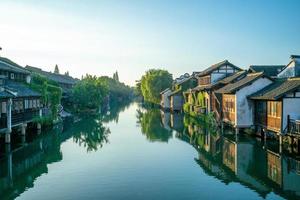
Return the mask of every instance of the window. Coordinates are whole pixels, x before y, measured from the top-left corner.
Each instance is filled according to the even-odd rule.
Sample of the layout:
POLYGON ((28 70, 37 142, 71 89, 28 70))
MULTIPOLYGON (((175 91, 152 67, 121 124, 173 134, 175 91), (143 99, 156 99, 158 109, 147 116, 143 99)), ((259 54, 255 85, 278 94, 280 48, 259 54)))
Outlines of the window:
POLYGON ((14 73, 11 73, 10 76, 11 79, 14 79, 14 73))
POLYGON ((41 100, 37 99, 37 108, 38 108, 42 107, 40 105, 40 101, 41 100))
POLYGON ((29 102, 28 108, 31 109, 32 107, 32 100, 28 100, 29 102))
POLYGON ((210 76, 204 76, 206 77, 201 77, 199 80, 199 85, 206 85, 210 84, 211 81, 210 76))
POLYGON ((33 108, 37 108, 36 101, 37 100, 33 100, 33 108))
POLYGON ((230 98, 226 99, 225 100, 225 109, 224 107, 225 111, 225 112, 229 112, 234 113, 235 111, 235 104, 234 99, 230 98))
POLYGON ((26 98, 25 103, 25 109, 28 109, 28 100, 26 98))
POLYGON ((1 113, 6 113, 7 111, 7 103, 6 102, 2 102, 1 107, 1 113))
POLYGON ((267 108, 268 110, 268 116, 275 117, 281 117, 281 102, 275 101, 269 101, 268 104, 267 108))

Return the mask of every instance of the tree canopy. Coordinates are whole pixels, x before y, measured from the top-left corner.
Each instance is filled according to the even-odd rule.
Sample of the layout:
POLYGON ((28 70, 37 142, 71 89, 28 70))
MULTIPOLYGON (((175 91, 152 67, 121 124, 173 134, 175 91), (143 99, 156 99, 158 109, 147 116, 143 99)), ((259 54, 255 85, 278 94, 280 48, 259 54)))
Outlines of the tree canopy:
MULTIPOLYGON (((105 81, 107 84, 109 92, 110 101, 116 102, 125 100, 130 98, 131 97, 133 92, 131 88, 123 83, 120 82, 113 78, 106 76, 101 76, 103 77, 99 77, 99 79, 105 81)), ((118 75, 117 76, 118 78, 118 75)))
POLYGON ((141 83, 141 91, 143 96, 145 100, 152 103, 159 104, 160 100, 160 92, 169 87, 171 87, 173 81, 172 76, 168 71, 159 69, 152 69, 148 71, 147 71, 145 75, 142 76, 141 83))
POLYGON ((86 75, 83 79, 76 84, 73 89, 73 100, 80 110, 88 108, 89 109, 94 109, 99 108, 99 107, 103 102, 105 98, 108 94, 108 86, 106 81, 98 77, 90 75, 86 75))

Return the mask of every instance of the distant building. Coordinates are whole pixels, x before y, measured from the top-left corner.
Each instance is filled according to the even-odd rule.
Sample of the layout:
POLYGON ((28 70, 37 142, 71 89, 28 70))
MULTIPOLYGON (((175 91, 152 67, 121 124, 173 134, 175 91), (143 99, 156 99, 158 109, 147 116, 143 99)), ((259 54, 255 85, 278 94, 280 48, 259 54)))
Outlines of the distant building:
POLYGON ((0 120, 0 132, 6 133, 6 142, 9 143, 10 141, 10 133, 14 127, 22 126, 22 131, 24 134, 27 123, 32 122, 35 117, 39 116, 42 107, 41 98, 41 94, 30 89, 27 84, 30 83, 31 79, 30 72, 12 61, 6 58, 0 57, 0 109, 1 113, 0 120))
POLYGON ((63 91, 63 95, 65 95, 70 92, 73 87, 79 80, 72 77, 68 75, 60 74, 44 71, 41 69, 36 67, 28 66, 28 64, 25 68, 29 71, 45 77, 55 82, 61 87, 63 91))
POLYGON ((197 83, 197 81, 194 74, 192 75, 190 75, 187 73, 174 80, 172 88, 172 92, 169 94, 170 104, 170 109, 173 111, 182 111, 183 106, 184 102, 184 97, 183 95, 185 90, 195 87, 197 83))

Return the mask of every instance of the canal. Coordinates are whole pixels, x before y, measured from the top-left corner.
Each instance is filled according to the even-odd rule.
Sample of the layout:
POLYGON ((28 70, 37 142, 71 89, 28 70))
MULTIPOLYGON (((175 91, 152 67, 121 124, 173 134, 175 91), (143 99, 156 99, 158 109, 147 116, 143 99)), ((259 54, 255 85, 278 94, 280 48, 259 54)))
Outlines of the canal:
POLYGON ((146 109, 135 103, 112 108, 111 112, 101 116, 93 117, 82 117, 81 120, 68 121, 38 135, 30 134, 24 139, 16 139, 11 147, 1 148, 0 169, 0 199, 26 199, 30 200, 43 199, 178 199, 300 199, 300 162, 297 155, 291 155, 287 152, 279 153, 278 145, 271 141, 267 143, 246 135, 237 137, 228 130, 223 134, 219 134, 214 127, 208 124, 209 119, 198 121, 192 118, 178 114, 163 113, 156 109, 146 109))

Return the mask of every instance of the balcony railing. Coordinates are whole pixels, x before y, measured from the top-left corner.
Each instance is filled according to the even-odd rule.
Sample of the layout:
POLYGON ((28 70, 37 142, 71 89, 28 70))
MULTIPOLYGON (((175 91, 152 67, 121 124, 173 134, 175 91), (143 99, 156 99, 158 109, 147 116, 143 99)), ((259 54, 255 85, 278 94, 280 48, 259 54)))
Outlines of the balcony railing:
POLYGON ((12 117, 11 122, 12 120, 12 125, 13 125, 24 122, 33 120, 35 117, 39 116, 39 110, 30 110, 32 111, 28 111, 17 113, 12 113, 12 117))
POLYGON ((288 133, 300 135, 300 120, 298 120, 290 119, 288 123, 288 133))

